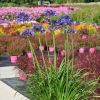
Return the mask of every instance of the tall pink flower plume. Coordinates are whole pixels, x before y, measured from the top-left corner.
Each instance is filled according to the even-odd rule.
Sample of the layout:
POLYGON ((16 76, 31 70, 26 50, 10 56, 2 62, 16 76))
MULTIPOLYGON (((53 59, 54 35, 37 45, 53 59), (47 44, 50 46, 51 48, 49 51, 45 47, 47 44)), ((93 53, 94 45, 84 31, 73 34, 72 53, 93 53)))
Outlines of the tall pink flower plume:
POLYGON ((27 77, 26 77, 25 73, 21 70, 19 72, 19 79, 23 81, 25 81, 27 77))

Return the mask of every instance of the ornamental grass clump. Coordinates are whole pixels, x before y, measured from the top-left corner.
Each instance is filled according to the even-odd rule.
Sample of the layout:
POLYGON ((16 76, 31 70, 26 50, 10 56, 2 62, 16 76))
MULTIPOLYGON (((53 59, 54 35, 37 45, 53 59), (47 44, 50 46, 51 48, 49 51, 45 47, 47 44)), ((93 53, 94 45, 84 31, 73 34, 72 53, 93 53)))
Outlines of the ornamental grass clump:
MULTIPOLYGON (((42 51, 41 52, 42 57, 44 64, 44 66, 41 65, 38 61, 35 52, 33 47, 32 49, 31 41, 29 41, 30 47, 33 55, 32 56, 34 64, 34 71, 33 73, 28 75, 28 79, 27 82, 28 84, 27 91, 30 100, 90 100, 91 98, 94 99, 100 96, 95 96, 95 91, 98 84, 98 77, 97 79, 95 78, 88 80, 86 80, 86 77, 91 73, 82 71, 85 69, 77 70, 79 69, 75 68, 73 61, 74 63, 74 57, 73 53, 72 54, 72 58, 70 58, 69 53, 70 55, 70 51, 73 52, 73 40, 71 42, 69 46, 68 36, 66 34, 65 45, 65 51, 68 51, 64 53, 66 54, 65 55, 62 61, 59 66, 59 67, 56 66, 56 62, 57 58, 55 47, 55 37, 53 34, 54 55, 53 56, 54 63, 50 64, 46 64, 46 60, 44 59, 44 55, 42 51)), ((48 59, 51 60, 49 50, 48 52, 48 59)), ((41 42, 39 38, 40 47, 41 46, 41 42)), ((47 45, 48 47, 48 44, 47 45)))

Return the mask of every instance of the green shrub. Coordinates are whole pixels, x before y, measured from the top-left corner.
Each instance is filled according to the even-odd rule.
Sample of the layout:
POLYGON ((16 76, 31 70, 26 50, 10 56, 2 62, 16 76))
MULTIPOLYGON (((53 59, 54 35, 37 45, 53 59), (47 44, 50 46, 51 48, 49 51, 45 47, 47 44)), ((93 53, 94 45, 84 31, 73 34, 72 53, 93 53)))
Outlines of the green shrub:
POLYGON ((1 8, 3 6, 24 6, 37 5, 37 0, 0 0, 0 4, 1 8))
POLYGON ((54 3, 82 3, 87 2, 85 3, 92 2, 99 2, 100 0, 51 0, 53 4, 54 3))
MULTIPOLYGON (((39 0, 0 0, 0 1, 3 6, 3 3, 10 3, 21 4, 22 5, 26 3, 29 3, 30 5, 35 4, 36 5, 39 0)), ((52 3, 60 3, 58 4, 65 3, 76 3, 79 2, 77 3, 88 2, 99 2, 100 0, 47 0, 50 1, 52 3)), ((45 1, 46 0, 44 0, 44 1, 45 1)))

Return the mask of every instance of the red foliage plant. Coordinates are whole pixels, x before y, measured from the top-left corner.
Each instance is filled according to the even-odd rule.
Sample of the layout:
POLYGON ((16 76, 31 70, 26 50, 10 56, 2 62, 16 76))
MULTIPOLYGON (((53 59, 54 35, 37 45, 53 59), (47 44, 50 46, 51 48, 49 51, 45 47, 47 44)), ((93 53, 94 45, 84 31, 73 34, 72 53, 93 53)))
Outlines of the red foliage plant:
POLYGON ((84 68, 88 69, 92 74, 93 72, 93 76, 98 77, 100 74, 100 50, 96 50, 93 54, 89 54, 89 52, 82 53, 84 54, 78 53, 75 57, 74 62, 77 68, 84 68))
MULTIPOLYGON (((90 73, 85 79, 87 80, 93 78, 91 79, 96 78, 98 78, 100 75, 100 50, 96 50, 93 54, 89 54, 89 52, 84 52, 86 53, 80 54, 78 53, 75 57, 74 62, 77 69, 83 69, 84 68, 83 72, 82 70, 83 74, 85 72, 90 72, 90 73)), ((100 94, 100 88, 97 88, 96 93, 100 94)), ((100 83, 100 81, 97 82, 100 83)))
MULTIPOLYGON (((95 73, 95 76, 99 76, 100 74, 100 50, 96 50, 93 54, 89 54, 89 52, 88 48, 87 48, 85 53, 82 54, 78 52, 78 51, 77 49, 74 53, 74 63, 77 68, 84 68, 88 69, 93 73, 95 73)), ((26 67, 30 65, 27 65, 29 62, 31 67, 32 65, 33 67, 32 59, 29 59, 25 54, 24 56, 20 56, 18 59, 18 68, 20 65, 20 68, 23 67, 23 71, 25 69, 24 64, 26 67)), ((47 52, 44 52, 44 57, 46 64, 50 63, 53 64, 54 62, 53 63, 54 59, 54 54, 53 53, 49 55, 51 56, 49 58, 47 52)), ((36 55, 37 59, 40 64, 42 64, 42 66, 44 66, 44 62, 40 52, 38 51, 37 50, 36 55)), ((60 57, 62 56, 59 54, 59 51, 56 56, 57 66, 58 68, 61 62, 64 57, 60 57)), ((72 58, 71 54, 70 56, 70 60, 72 58)))
POLYGON ((28 58, 27 55, 22 56, 18 57, 16 65, 17 65, 19 69, 23 70, 25 73, 29 73, 33 72, 33 63, 32 59, 28 58))
MULTIPOLYGON (((100 76, 100 50, 97 50, 92 54, 89 53, 89 49, 87 48, 85 52, 82 54, 77 51, 79 50, 75 50, 74 55, 74 61, 75 69, 85 69, 81 71, 83 72, 82 73, 84 73, 86 71, 91 72, 91 74, 89 74, 86 78, 86 80, 93 78, 96 78, 100 76)), ((24 72, 29 74, 30 73, 34 72, 34 61, 33 63, 32 59, 28 58, 27 55, 23 55, 25 56, 20 56, 18 59, 17 64, 18 68, 24 71, 24 72)), ((45 63, 44 62, 40 52, 37 52, 36 55, 37 59, 39 63, 39 65, 40 63, 42 67, 44 70, 44 66, 46 65, 44 65, 46 62, 47 67, 51 68, 52 66, 53 63, 54 65, 54 54, 51 54, 49 58, 46 52, 44 53, 44 57, 45 63)), ((56 58, 56 66, 58 69, 60 65, 64 57, 65 56, 61 57, 61 56, 58 51, 56 58)), ((98 90, 95 92, 100 93, 100 89, 96 89, 98 90)), ((70 55, 70 59, 72 59, 72 55, 70 55)))

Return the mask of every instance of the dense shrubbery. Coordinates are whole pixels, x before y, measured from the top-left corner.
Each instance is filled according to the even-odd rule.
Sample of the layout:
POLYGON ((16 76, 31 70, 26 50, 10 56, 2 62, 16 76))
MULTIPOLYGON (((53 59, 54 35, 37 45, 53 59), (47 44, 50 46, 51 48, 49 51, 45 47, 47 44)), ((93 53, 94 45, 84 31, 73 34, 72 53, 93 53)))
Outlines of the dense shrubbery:
MULTIPOLYGON (((33 5, 37 5, 39 0, 0 0, 0 6, 26 6, 33 5)), ((52 3, 61 3, 59 4, 64 3, 70 2, 69 3, 71 2, 72 3, 76 2, 75 3, 79 2, 77 3, 84 2, 99 2, 100 0, 43 0, 46 1, 50 1, 52 3)))
POLYGON ((86 3, 91 2, 99 2, 99 0, 53 0, 55 1, 52 0, 53 3, 81 3, 88 2, 86 3))
MULTIPOLYGON (((96 2, 100 0, 43 0, 45 1, 49 1, 53 3, 57 3, 70 2, 96 2)), ((30 3, 40 1, 38 0, 19 0, 21 1, 17 0, 0 0, 0 2, 6 2, 19 3, 30 3)))
POLYGON ((12 2, 10 3, 18 3, 16 4, 25 3, 30 3, 31 5, 32 2, 36 2, 36 0, 0 0, 0 2, 4 2, 8 3, 12 2))

